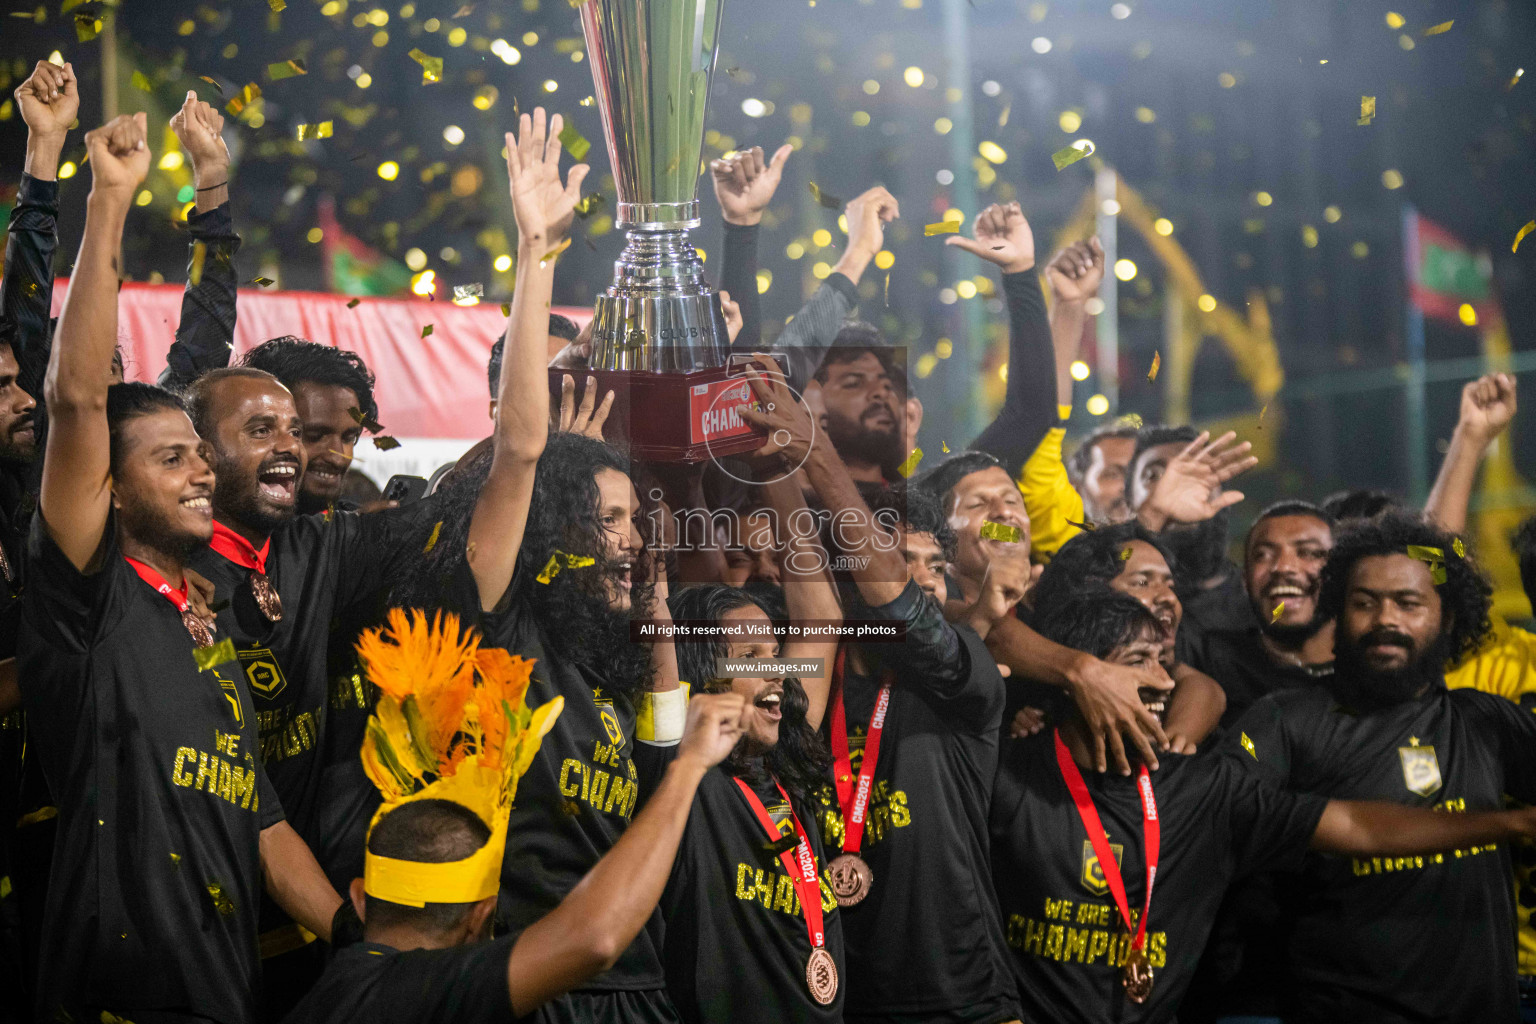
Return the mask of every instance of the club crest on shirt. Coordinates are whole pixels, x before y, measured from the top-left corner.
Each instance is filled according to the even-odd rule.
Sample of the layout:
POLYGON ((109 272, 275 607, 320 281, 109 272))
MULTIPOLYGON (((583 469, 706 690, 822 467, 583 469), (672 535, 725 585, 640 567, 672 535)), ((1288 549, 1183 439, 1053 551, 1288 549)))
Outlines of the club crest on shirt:
POLYGON ((212 669, 215 678, 218 682, 224 697, 230 706, 234 720, 237 726, 243 728, 245 724, 242 705, 239 693, 234 680, 225 677, 221 665, 212 669))
POLYGON ((1415 795, 1428 796, 1439 790, 1443 782, 1434 747, 1419 744, 1416 738, 1410 738, 1410 745, 1398 748, 1406 788, 1415 795))
POLYGON ((286 687, 286 679, 270 650, 262 646, 238 650, 239 659, 253 694, 266 699, 275 699, 286 687))
MULTIPOLYGON (((1093 842, 1084 839, 1082 846, 1082 862, 1081 883, 1087 891, 1097 896, 1103 896, 1109 892, 1109 887, 1097 856, 1093 849, 1093 842)), ((1118 866, 1123 863, 1123 844, 1110 844, 1110 848, 1118 866)))
POLYGON ((611 743, 616 746, 621 746, 624 741, 624 735, 616 713, 613 706, 613 699, 603 693, 602 688, 595 688, 593 692, 593 702, 598 711, 604 729, 611 743))

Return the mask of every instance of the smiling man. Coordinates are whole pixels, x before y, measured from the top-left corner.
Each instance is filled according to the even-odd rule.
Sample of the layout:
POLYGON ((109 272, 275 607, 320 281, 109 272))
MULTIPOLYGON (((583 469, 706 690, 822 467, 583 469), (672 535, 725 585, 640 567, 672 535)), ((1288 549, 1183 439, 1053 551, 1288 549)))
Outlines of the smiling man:
MULTIPOLYGON (((332 623, 356 621, 370 611, 400 563, 420 552, 435 509, 433 501, 366 516, 353 513, 298 515, 300 485, 308 463, 303 424, 293 394, 269 372, 245 366, 210 370, 187 391, 193 422, 208 445, 216 481, 212 542, 193 557, 192 566, 213 583, 225 606, 219 613, 220 628, 233 637, 256 710, 260 758, 295 830, 315 849, 321 848, 320 807, 332 623)), ((261 924, 270 1013, 281 1013, 318 973, 321 964, 309 936, 268 903, 261 924)))
POLYGON ((264 342, 246 355, 241 365, 270 373, 290 391, 302 426, 302 440, 308 462, 298 491, 298 511, 302 514, 319 513, 332 507, 338 499, 366 420, 376 420, 379 412, 372 393, 376 379, 362 359, 354 352, 289 336, 264 342))

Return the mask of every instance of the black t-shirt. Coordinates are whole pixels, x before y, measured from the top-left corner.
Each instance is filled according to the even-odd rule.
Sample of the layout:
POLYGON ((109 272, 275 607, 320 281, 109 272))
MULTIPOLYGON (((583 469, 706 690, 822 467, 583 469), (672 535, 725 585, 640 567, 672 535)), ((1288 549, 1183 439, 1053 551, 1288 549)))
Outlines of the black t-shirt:
POLYGON ((400 951, 379 943, 361 942, 340 950, 312 990, 284 1019, 285 1024, 510 1024, 514 1020, 508 983, 508 962, 516 936, 509 935, 488 943, 444 949, 400 951))
POLYGON ((282 806, 268 785, 257 756, 255 709, 237 666, 226 664, 199 672, 180 613, 122 558, 109 520, 96 574, 82 575, 49 537, 39 514, 30 535, 31 582, 23 599, 28 627, 22 634, 19 667, 29 724, 60 812, 47 909, 39 1006, 50 1020, 56 1009, 107 1010, 131 1018, 133 1010, 180 1010, 235 1024, 254 1019, 257 972, 256 935, 258 901, 262 890, 258 833, 282 819, 282 806))
MULTIPOLYGON (((1053 733, 1048 730, 1026 739, 1004 741, 991 814, 993 868, 1026 1022, 1172 1022, 1231 879, 1248 872, 1300 861, 1327 801, 1317 797, 1296 795, 1258 781, 1221 757, 1164 755, 1152 779, 1160 826, 1159 863, 1148 923, 1146 950, 1155 975, 1151 998, 1139 1007, 1125 998, 1120 969, 1131 940, 1056 760, 1053 733)), ((1086 770, 1082 773, 1120 866, 1132 915, 1139 915, 1144 904, 1146 876, 1143 815, 1136 777, 1086 770)))
MULTIPOLYGON (((1004 699, 1004 682, 981 640, 969 628, 948 626, 937 607, 911 582, 895 602, 859 614, 907 623, 907 638, 901 645, 865 645, 860 653, 895 673, 860 853, 873 872, 873 889, 862 902, 841 912, 847 956, 845 1017, 989 1023, 1017 1018, 1019 1011, 990 873, 987 823, 1004 699)), ((845 672, 843 686, 852 771, 857 775, 881 677, 845 672)), ((830 782, 820 792, 822 835, 830 858, 840 855, 844 827, 835 789, 830 782)))
MULTIPOLYGON (((1291 980, 1281 992, 1283 1014, 1295 1022, 1374 1021, 1482 1022, 1516 1020, 1514 914, 1508 850, 1491 845, 1429 856, 1375 858, 1310 853, 1281 901, 1291 923, 1288 962, 1291 980)), ((1343 706, 1328 686, 1281 692, 1259 700, 1223 741, 1223 754, 1278 784, 1332 798, 1385 801, 1452 812, 1497 810, 1505 793, 1527 802, 1536 799, 1536 716, 1497 696, 1437 686, 1422 698, 1382 707, 1353 709, 1343 706)))
MULTIPOLYGON (((510 815, 497 918, 499 927, 520 931, 551 911, 611 848, 631 822, 639 797, 639 775, 634 762, 635 709, 598 667, 575 664, 553 654, 538 618, 528 609, 527 598, 513 598, 507 609, 481 615, 472 572, 463 564, 444 603, 474 621, 478 615, 485 645, 535 660, 525 703, 534 709, 560 695, 565 706, 519 784, 510 815)), ((584 984, 583 991, 660 990, 666 986, 660 956, 662 925, 659 909, 612 969, 584 984)))
MULTIPOLYGON (((768 834, 731 775, 718 766, 703 778, 660 906, 666 925, 663 955, 669 993, 684 1022, 840 1022, 847 983, 841 916, 827 877, 827 861, 814 816, 803 806, 796 812, 811 844, 820 875, 825 942, 840 974, 837 999, 825 1007, 813 1000, 806 983, 806 965, 812 951, 796 887, 777 855, 766 849, 768 834)), ((765 778, 752 787, 784 837, 795 835, 788 807, 772 781, 765 778)))
POLYGON ((1276 691, 1306 687, 1328 682, 1333 676, 1332 663, 1307 669, 1298 665, 1278 663, 1272 659, 1262 643, 1260 628, 1253 623, 1239 629, 1218 629, 1202 632, 1180 630, 1180 657, 1192 667, 1216 680, 1224 690, 1228 702, 1220 723, 1222 729, 1229 728, 1260 698, 1276 691))
POLYGON ((1226 629, 1237 630, 1244 629, 1253 623, 1253 613, 1244 585, 1240 570, 1229 561, 1222 560, 1223 577, 1217 585, 1209 588, 1193 587, 1179 587, 1179 596, 1184 610, 1179 632, 1189 631, 1194 634, 1226 629))

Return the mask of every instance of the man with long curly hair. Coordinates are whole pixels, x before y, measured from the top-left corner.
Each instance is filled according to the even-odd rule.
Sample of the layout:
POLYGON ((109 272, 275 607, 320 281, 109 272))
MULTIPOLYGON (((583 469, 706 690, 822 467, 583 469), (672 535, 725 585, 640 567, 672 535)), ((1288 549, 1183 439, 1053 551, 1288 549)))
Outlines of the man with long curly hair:
MULTIPOLYGON (((1317 686, 1274 693, 1258 701, 1227 736, 1225 753, 1264 776, 1297 790, 1341 798, 1386 800, 1455 813, 1497 809, 1506 794, 1528 802, 1536 798, 1536 716, 1493 694, 1445 688, 1444 665, 1477 645, 1488 629, 1490 586, 1456 537, 1414 516, 1391 514, 1360 524, 1339 538, 1324 570, 1319 602, 1322 613, 1335 620, 1336 678, 1317 686)), ((1329 858, 1311 855, 1281 901, 1288 918, 1287 984, 1282 987, 1283 1014, 1293 1022, 1420 1019, 1455 1022, 1515 1019, 1518 1010, 1509 853, 1494 844, 1434 856, 1329 858)))

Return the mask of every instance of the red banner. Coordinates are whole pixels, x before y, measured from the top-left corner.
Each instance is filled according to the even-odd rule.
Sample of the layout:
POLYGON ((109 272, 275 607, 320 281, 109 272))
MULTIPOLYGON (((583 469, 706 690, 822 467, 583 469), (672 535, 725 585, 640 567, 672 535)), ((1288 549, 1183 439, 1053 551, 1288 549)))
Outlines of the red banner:
MULTIPOLYGON (((500 303, 486 302, 469 308, 447 302, 410 299, 365 299, 352 309, 346 296, 306 292, 269 292, 252 289, 239 292, 234 359, 269 338, 292 335, 358 352, 376 375, 380 420, 394 436, 424 438, 482 438, 489 430, 487 365, 491 346, 506 328, 500 303), (422 338, 423 329, 430 324, 432 333, 422 338)), ((180 317, 182 286, 128 283, 121 290, 119 300, 119 335, 128 378, 153 382, 161 372, 180 317)), ((589 309, 556 308, 581 325, 592 317, 589 309)), ((52 295, 55 315, 61 309, 68 281, 59 280, 52 295)), ((552 353, 564 343, 551 338, 552 353)))

